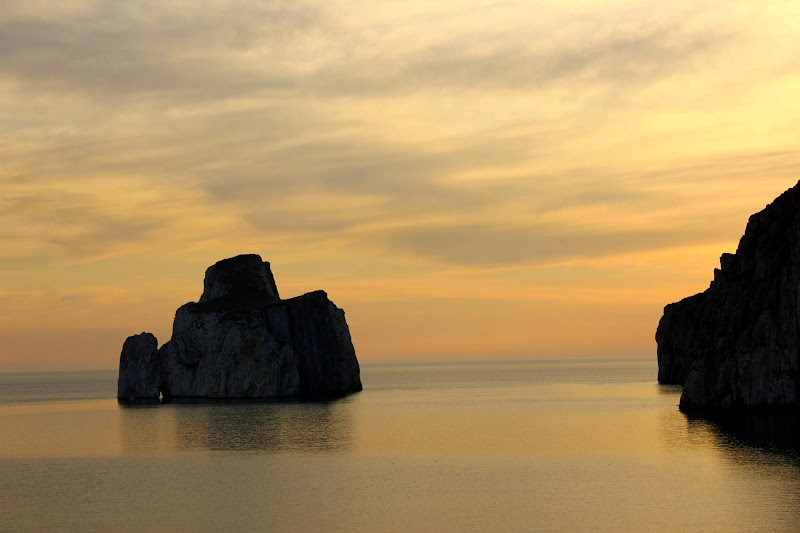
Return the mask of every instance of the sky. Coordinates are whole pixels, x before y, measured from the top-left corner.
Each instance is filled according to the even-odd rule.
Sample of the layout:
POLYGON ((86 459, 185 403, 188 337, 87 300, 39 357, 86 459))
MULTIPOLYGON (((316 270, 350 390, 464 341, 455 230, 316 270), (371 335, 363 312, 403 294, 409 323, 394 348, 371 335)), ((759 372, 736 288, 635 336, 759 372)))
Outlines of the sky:
POLYGON ((146 330, 167 342, 176 307, 200 297, 204 270, 215 261, 242 253, 257 253, 270 263, 283 298, 323 288, 346 315, 360 361, 656 356, 653 335, 665 304, 706 289, 722 252, 733 252, 749 218, 800 178, 800 3, 789 1, 441 1, 210 1, 0 0, 0 371, 116 367, 124 338, 146 330))

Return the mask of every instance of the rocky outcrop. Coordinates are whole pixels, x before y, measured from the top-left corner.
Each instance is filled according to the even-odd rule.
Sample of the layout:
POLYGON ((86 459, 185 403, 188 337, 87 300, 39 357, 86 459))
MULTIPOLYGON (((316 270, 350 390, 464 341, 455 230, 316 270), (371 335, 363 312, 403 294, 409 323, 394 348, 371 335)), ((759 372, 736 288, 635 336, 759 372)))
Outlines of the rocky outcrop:
MULTIPOLYGON (((227 399, 232 398, 263 398, 297 396, 335 396, 361 390, 360 369, 343 311, 334 305, 323 291, 312 292, 295 298, 281 300, 269 265, 256 255, 243 255, 218 262, 206 271, 203 293, 198 302, 187 303, 176 311, 171 339, 158 350, 157 360, 160 370, 158 388, 164 400, 187 398, 227 399)), ((123 372, 121 358, 120 381, 123 372)))
POLYGON ((735 254, 723 254, 711 285, 705 292, 666 306, 657 330, 659 381, 663 383, 677 383, 684 386, 680 402, 681 410, 745 408, 794 409, 800 407, 798 380, 800 366, 800 183, 774 200, 762 211, 751 216, 735 254))
POLYGON ((207 269, 204 280, 204 290, 198 303, 216 302, 221 305, 244 307, 252 307, 266 303, 280 301, 278 290, 268 262, 263 262, 259 255, 249 254, 222 260, 207 269))
POLYGON ((120 365, 118 381, 118 398, 125 400, 157 400, 159 396, 161 380, 161 367, 158 352, 158 345, 156 337, 150 333, 143 333, 128 337, 124 343, 120 357, 120 365))

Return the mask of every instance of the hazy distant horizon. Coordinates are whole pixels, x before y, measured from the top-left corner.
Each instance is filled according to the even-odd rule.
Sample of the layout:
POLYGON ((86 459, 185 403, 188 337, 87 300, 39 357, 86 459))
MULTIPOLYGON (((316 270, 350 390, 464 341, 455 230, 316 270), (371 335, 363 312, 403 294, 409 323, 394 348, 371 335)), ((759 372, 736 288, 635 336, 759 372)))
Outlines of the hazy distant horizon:
MULTIPOLYGON (((490 354, 484 356, 476 355, 457 358, 414 357, 408 358, 360 358, 360 366, 388 366, 409 364, 427 366, 451 365, 492 364, 499 365, 532 362, 596 362, 651 361, 656 364, 655 354, 584 354, 561 354, 533 356, 519 355, 494 356, 490 354)), ((20 373, 103 372, 119 372, 118 360, 115 366, 101 367, 54 366, 45 368, 37 367, 11 367, 0 369, 0 373, 11 374, 20 373)), ((654 372, 653 380, 657 379, 654 372)), ((370 388, 368 383, 365 388, 370 388)))
POLYGON ((323 288, 346 313, 359 360, 448 359, 497 354, 499 358, 612 354, 655 356, 654 333, 664 305, 708 288, 721 253, 734 252, 749 217, 800 179, 798 65, 800 6, 789 2, 604 1, 514 2, 299 2, 127 3, 78 0, 54 5, 12 0, 0 6, 0 97, 0 119, 0 372, 21 368, 115 368, 124 338, 146 330, 167 341, 176 307, 200 297, 204 270, 219 259, 254 252, 270 262, 283 298, 323 288))

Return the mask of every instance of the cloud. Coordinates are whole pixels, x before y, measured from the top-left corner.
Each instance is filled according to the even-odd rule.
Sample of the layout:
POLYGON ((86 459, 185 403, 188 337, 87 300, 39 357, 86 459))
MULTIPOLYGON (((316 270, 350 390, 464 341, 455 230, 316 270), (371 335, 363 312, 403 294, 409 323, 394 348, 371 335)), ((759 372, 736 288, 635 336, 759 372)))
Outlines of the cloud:
MULTIPOLYGON (((585 260, 659 249, 720 242, 740 236, 748 214, 764 207, 757 198, 769 199, 794 183, 800 152, 745 154, 627 174, 598 169, 566 168, 551 174, 525 174, 508 178, 463 181, 448 178, 474 166, 464 155, 479 148, 467 143, 448 152, 408 153, 374 144, 361 146, 355 144, 309 150, 302 167, 286 174, 283 179, 258 178, 212 185, 211 195, 236 206, 253 228, 309 243, 334 239, 345 242, 353 249, 371 249, 387 256, 410 256, 449 265, 494 266, 517 264, 545 264, 568 260, 585 260), (301 172, 318 167, 326 169, 322 174, 301 172), (753 175, 762 176, 759 183, 753 182, 753 175)), ((524 158, 524 148, 507 151, 502 159, 511 163, 524 158)), ((488 164, 489 173, 501 161, 488 164)), ((275 158, 279 169, 283 158, 275 158)))
MULTIPOLYGON (((211 3, 210 7, 170 2, 128 3, 75 3, 39 12, 24 3, 5 3, 0 21, 0 79, 9 101, 21 103, 20 111, 1 111, 14 119, 0 147, 4 168, 0 179, 7 191, 4 240, 21 250, 35 241, 73 256, 92 256, 172 234, 176 241, 204 240, 219 233, 208 220, 238 220, 248 227, 243 241, 258 235, 312 243, 329 238, 445 261, 475 261, 477 243, 484 243, 486 262, 541 261, 647 247, 649 242, 672 245, 656 224, 674 205, 689 211, 700 203, 669 183, 737 172, 738 156, 691 169, 686 157, 647 163, 656 170, 626 161, 664 140, 654 133, 652 142, 641 134, 641 117, 651 117, 672 105, 638 91, 644 85, 714 69, 714 59, 746 46, 752 35, 737 31, 742 21, 736 17, 718 25, 703 20, 709 8, 665 7, 650 15, 641 10, 543 13, 540 21, 513 8, 439 15, 451 31, 433 32, 423 19, 429 12, 382 22, 400 31, 384 33, 372 26, 375 12, 346 16, 312 3, 211 3), (602 222, 587 232, 593 242, 554 229, 553 220, 568 221, 575 212, 602 222), (595 94, 620 94, 639 103, 597 101, 595 94), (649 218, 640 229, 617 231, 641 217, 649 218), (122 185, 102 194, 92 192, 98 183, 122 185), (125 196, 140 188, 152 196, 134 201, 125 196), (502 23, 484 27, 482 17, 499 14, 502 23), (205 222, 187 222, 200 213, 205 222)), ((751 179, 768 160, 756 148, 745 179, 751 179)), ((790 153, 773 163, 796 168, 797 153, 790 153)))
POLYGON ((516 226, 507 223, 502 225, 424 225, 391 230, 374 237, 389 254, 409 254, 442 263, 475 267, 488 267, 526 264, 531 265, 541 265, 573 260, 586 260, 692 244, 715 241, 715 228, 703 227, 708 233, 698 235, 698 228, 687 225, 682 227, 630 229, 593 228, 589 225, 574 227, 565 227, 552 224, 536 224, 516 226))
POLYGON ((373 57, 348 65, 335 64, 316 72, 309 81, 318 92, 339 95, 354 95, 363 94, 382 95, 445 87, 455 89, 522 91, 545 89, 554 84, 585 84, 580 90, 585 91, 597 86, 630 87, 684 73, 692 73, 699 58, 732 44, 742 36, 719 31, 697 30, 696 34, 682 29, 678 22, 672 27, 645 28, 633 34, 608 33, 594 38, 591 31, 572 39, 565 35, 557 36, 554 43, 530 45, 523 36, 495 40, 488 48, 483 42, 459 41, 436 45, 393 58, 373 57))
POLYGON ((85 4, 85 9, 70 13, 16 13, 10 8, 0 20, 0 48, 5 52, 0 73, 6 78, 39 90, 83 92, 104 98, 151 93, 165 97, 202 99, 227 97, 237 94, 291 85, 292 79, 261 71, 241 59, 242 54, 263 51, 279 53, 322 22, 321 12, 301 3, 268 2, 238 3, 217 2, 213 6, 193 7, 177 2, 151 2, 85 4))
POLYGON ((141 242, 150 237, 165 224, 165 218, 154 213, 141 211, 129 212, 107 204, 103 199, 93 195, 68 192, 63 190, 46 190, 31 194, 5 198, 3 204, 4 210, 0 218, 3 222, 0 238, 5 244, 4 257, 13 256, 15 247, 24 247, 25 242, 38 240, 68 256, 85 258, 106 252, 115 246, 141 242))
MULTIPOLYGON (((494 28, 475 33, 454 32, 434 40, 424 35, 423 46, 401 45, 350 22, 350 27, 329 11, 308 3, 265 2, 239 3, 216 2, 211 7, 170 2, 99 3, 73 13, 35 14, 12 11, 0 20, 0 47, 4 54, 0 75, 30 89, 79 93, 112 100, 147 95, 173 102, 219 100, 256 95, 323 97, 382 97, 438 88, 528 91, 561 82, 586 84, 585 91, 595 85, 630 86, 694 70, 699 58, 718 50, 743 45, 740 33, 691 25, 680 10, 666 12, 665 20, 658 23, 631 22, 643 14, 615 14, 595 19, 555 18, 550 29, 536 24, 498 33, 494 28), (549 31, 548 40, 537 39, 533 32, 549 31)), ((423 24, 422 20, 409 20, 406 25, 423 24)), ((471 22, 475 19, 463 14, 459 17, 471 22)))
MULTIPOLYGON (((15 330, 47 339, 31 350, 43 362, 53 358, 52 342, 64 328, 137 331, 148 323, 167 334, 175 306, 196 297, 196 282, 204 267, 229 254, 253 250, 272 260, 289 294, 320 286, 337 292, 337 302, 363 301, 361 314, 348 315, 355 329, 376 314, 376 302, 412 300, 414 319, 442 332, 440 313, 420 308, 417 302, 453 299, 446 307, 456 324, 464 325, 464 300, 517 301, 520 295, 547 317, 555 300, 562 302, 568 325, 590 291, 609 311, 656 317, 662 303, 705 284, 719 252, 732 250, 750 215, 799 179, 800 155, 796 148, 798 34, 784 31, 799 9, 788 2, 569 2, 360 3, 324 3, 317 0, 228 1, 145 0, 133 2, 0 0, 0 270, 0 297, 10 311, 0 315, 0 335, 16 343, 15 330)), ((398 330, 391 308, 374 325, 376 355, 386 350, 383 332, 398 330)), ((120 335, 74 354, 75 359, 118 351, 120 335)), ((455 331, 438 337, 447 350, 463 353, 465 344, 455 331)), ((514 307, 516 316, 523 336, 533 317, 514 307)), ((427 349, 427 340, 410 340, 408 350, 427 349)))

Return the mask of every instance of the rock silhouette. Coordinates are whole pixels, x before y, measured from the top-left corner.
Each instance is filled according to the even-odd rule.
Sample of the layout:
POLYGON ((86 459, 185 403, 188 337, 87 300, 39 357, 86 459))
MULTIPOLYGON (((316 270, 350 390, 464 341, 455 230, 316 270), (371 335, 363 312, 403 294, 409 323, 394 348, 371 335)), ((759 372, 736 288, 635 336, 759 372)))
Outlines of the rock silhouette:
POLYGON ((777 198, 762 211, 751 216, 735 254, 723 254, 710 287, 704 292, 666 306, 656 332, 658 347, 659 382, 684 385, 680 403, 681 410, 755 408, 780 409, 800 407, 798 388, 800 340, 800 182, 777 198))
POLYGON ((158 350, 155 358, 150 350, 157 342, 152 334, 145 333, 127 339, 120 358, 119 401, 157 398, 159 392, 164 400, 187 398, 227 399, 236 398, 263 398, 301 396, 335 396, 362 390, 359 366, 343 311, 334 305, 322 290, 281 301, 269 264, 255 254, 225 259, 208 268, 205 275, 203 293, 198 302, 187 303, 176 311, 171 339, 158 350), (157 392, 153 396, 152 374, 157 376, 157 392), (139 348, 146 338, 146 347, 139 348))
POLYGON ((155 400, 159 398, 161 379, 161 367, 158 355, 158 345, 156 337, 151 333, 143 333, 129 337, 124 343, 121 353, 118 386, 118 397, 155 400))

